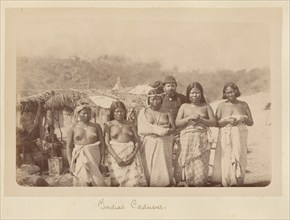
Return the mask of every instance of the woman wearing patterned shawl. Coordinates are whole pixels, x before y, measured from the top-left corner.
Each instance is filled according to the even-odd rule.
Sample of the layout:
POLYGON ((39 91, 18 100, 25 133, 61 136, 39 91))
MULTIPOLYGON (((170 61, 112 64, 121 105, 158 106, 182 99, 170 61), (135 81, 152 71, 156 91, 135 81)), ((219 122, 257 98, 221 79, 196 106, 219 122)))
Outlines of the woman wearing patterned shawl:
POLYGON ((81 103, 75 108, 74 115, 74 121, 73 125, 69 128, 67 139, 67 154, 68 160, 70 164, 70 170, 73 176, 73 186, 105 186, 105 182, 101 173, 105 170, 104 163, 104 154, 105 150, 104 139, 101 128, 99 124, 90 122, 92 112, 91 108, 88 103, 81 103))
POLYGON ((165 113, 160 111, 161 106, 163 98, 163 89, 161 87, 150 90, 148 93, 148 97, 147 104, 150 106, 143 109, 139 112, 138 119, 138 134, 140 135, 142 144, 140 151, 143 161, 145 174, 147 182, 149 186, 155 186, 160 187, 173 185, 172 151, 173 143, 173 134, 175 130, 175 124, 171 113, 165 113))
POLYGON ((209 167, 210 145, 208 139, 208 135, 209 127, 217 125, 212 109, 208 103, 206 103, 203 93, 203 89, 199 82, 195 82, 188 85, 186 95, 189 103, 183 103, 178 112, 176 120, 176 126, 182 129, 180 134, 181 152, 178 161, 178 166, 175 170, 175 179, 179 187, 185 185, 190 186, 203 186, 207 183, 209 167))
POLYGON ((105 129, 105 139, 107 147, 109 153, 108 158, 108 165, 111 176, 111 186, 126 186, 130 187, 139 186, 147 186, 145 177, 139 152, 140 142, 135 125, 131 122, 126 119, 126 115, 127 111, 125 106, 123 102, 119 101, 116 101, 111 104, 110 111, 110 121, 106 124, 105 129))
POLYGON ((241 94, 236 84, 231 82, 225 85, 223 89, 223 99, 228 99, 224 102, 223 102, 217 107, 216 116, 218 122, 219 134, 215 156, 213 173, 211 181, 214 183, 221 183, 223 187, 232 186, 239 186, 243 185, 246 171, 247 159, 247 137, 248 133, 247 126, 253 126, 253 121, 250 109, 247 103, 237 99, 241 94))

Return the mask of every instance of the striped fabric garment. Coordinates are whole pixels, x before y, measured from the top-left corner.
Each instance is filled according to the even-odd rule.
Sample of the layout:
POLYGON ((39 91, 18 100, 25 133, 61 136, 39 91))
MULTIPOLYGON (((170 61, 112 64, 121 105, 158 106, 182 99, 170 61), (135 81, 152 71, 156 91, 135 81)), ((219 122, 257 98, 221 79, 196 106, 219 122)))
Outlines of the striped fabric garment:
POLYGON ((194 186, 202 186, 206 184, 208 179, 209 166, 210 146, 208 141, 207 128, 200 126, 196 126, 190 125, 181 131, 180 135, 181 151, 180 155, 178 159, 178 167, 176 167, 176 172, 175 177, 177 182, 184 181, 187 185, 194 186))
MULTIPOLYGON (((108 161, 107 161, 111 177, 111 185, 114 186, 128 187, 143 186, 147 186, 147 183, 145 177, 139 152, 136 155, 134 160, 132 164, 127 166, 123 167, 118 166, 118 165, 113 157, 109 154, 107 158, 108 161)), ((114 141, 110 141, 110 143, 113 149, 118 156, 124 161, 126 161, 134 149, 134 143, 132 142, 125 143, 121 143, 114 141)))

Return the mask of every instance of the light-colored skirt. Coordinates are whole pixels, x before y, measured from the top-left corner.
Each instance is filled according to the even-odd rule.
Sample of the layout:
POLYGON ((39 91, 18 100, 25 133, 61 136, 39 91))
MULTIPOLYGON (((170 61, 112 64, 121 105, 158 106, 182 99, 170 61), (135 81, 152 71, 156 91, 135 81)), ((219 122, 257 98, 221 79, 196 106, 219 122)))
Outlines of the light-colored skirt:
POLYGON ((221 183, 223 187, 232 186, 238 186, 243 185, 246 171, 247 161, 247 142, 248 130, 246 125, 240 124, 237 126, 227 126, 220 128, 219 133, 214 163, 213 172, 211 180, 214 183, 221 183))
POLYGON ((70 169, 73 175, 73 186, 104 186, 106 185, 103 178, 102 174, 100 173, 99 166, 101 158, 101 156, 99 146, 100 142, 97 142, 92 144, 86 145, 75 145, 75 146, 72 153, 72 158, 71 165, 70 169))
MULTIPOLYGON (((128 187, 143 186, 147 186, 147 184, 144 173, 140 156, 139 152, 137 152, 135 156, 134 160, 131 165, 126 166, 122 167, 118 166, 118 165, 113 157, 112 157, 109 153, 107 158, 108 160, 108 165, 111 177, 111 185, 114 186, 128 187)), ((125 143, 121 143, 114 141, 110 141, 110 143, 113 149, 118 156, 124 161, 126 161, 134 149, 134 143, 132 142, 125 143)))
POLYGON ((147 182, 149 186, 155 187, 159 187, 170 186, 174 183, 173 180, 172 155, 173 139, 173 135, 162 136, 162 137, 155 135, 146 135, 142 140, 142 146, 140 150, 141 157, 143 162, 144 170, 147 182))

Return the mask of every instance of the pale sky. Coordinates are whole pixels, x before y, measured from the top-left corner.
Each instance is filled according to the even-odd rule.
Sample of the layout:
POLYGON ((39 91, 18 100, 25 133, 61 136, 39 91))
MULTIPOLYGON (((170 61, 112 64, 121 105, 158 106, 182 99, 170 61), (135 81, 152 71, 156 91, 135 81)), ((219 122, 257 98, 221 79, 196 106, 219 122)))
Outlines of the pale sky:
MULTIPOLYGON (((156 60, 160 62, 164 68, 171 68, 176 66, 181 70, 188 70, 196 68, 204 70, 210 70, 224 68, 235 70, 270 66, 270 32, 269 25, 262 19, 255 21, 255 13, 242 11, 224 10, 218 10, 158 9, 56 9, 25 9, 18 12, 17 33, 17 56, 44 56, 67 57, 75 55, 85 59, 93 59, 103 54, 125 56, 130 58, 134 61, 149 61, 156 60)), ((256 17, 261 14, 265 12, 259 12, 256 17)))

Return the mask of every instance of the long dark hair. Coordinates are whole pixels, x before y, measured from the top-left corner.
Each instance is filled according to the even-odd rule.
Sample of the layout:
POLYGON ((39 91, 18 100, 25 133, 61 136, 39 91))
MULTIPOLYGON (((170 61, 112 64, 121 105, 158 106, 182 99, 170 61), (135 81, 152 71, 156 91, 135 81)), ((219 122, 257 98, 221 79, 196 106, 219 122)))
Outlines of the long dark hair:
POLYGON ((120 101, 113 101, 110 107, 110 119, 109 119, 110 121, 115 119, 114 117, 114 113, 117 108, 120 108, 124 110, 125 112, 124 120, 125 119, 127 118, 127 110, 124 103, 120 101))
POLYGON ((231 82, 227 83, 226 83, 223 89, 223 94, 222 98, 225 99, 227 99, 225 92, 225 91, 227 88, 231 88, 235 90, 235 96, 238 97, 241 95, 241 94, 238 87, 235 83, 231 82))
POLYGON ((187 101, 189 104, 190 102, 189 94, 190 92, 193 88, 197 88, 201 93, 201 97, 200 102, 202 103, 206 103, 206 101, 204 97, 203 90, 203 89, 200 83, 198 82, 194 82, 190 84, 187 87, 186 93, 187 101))

